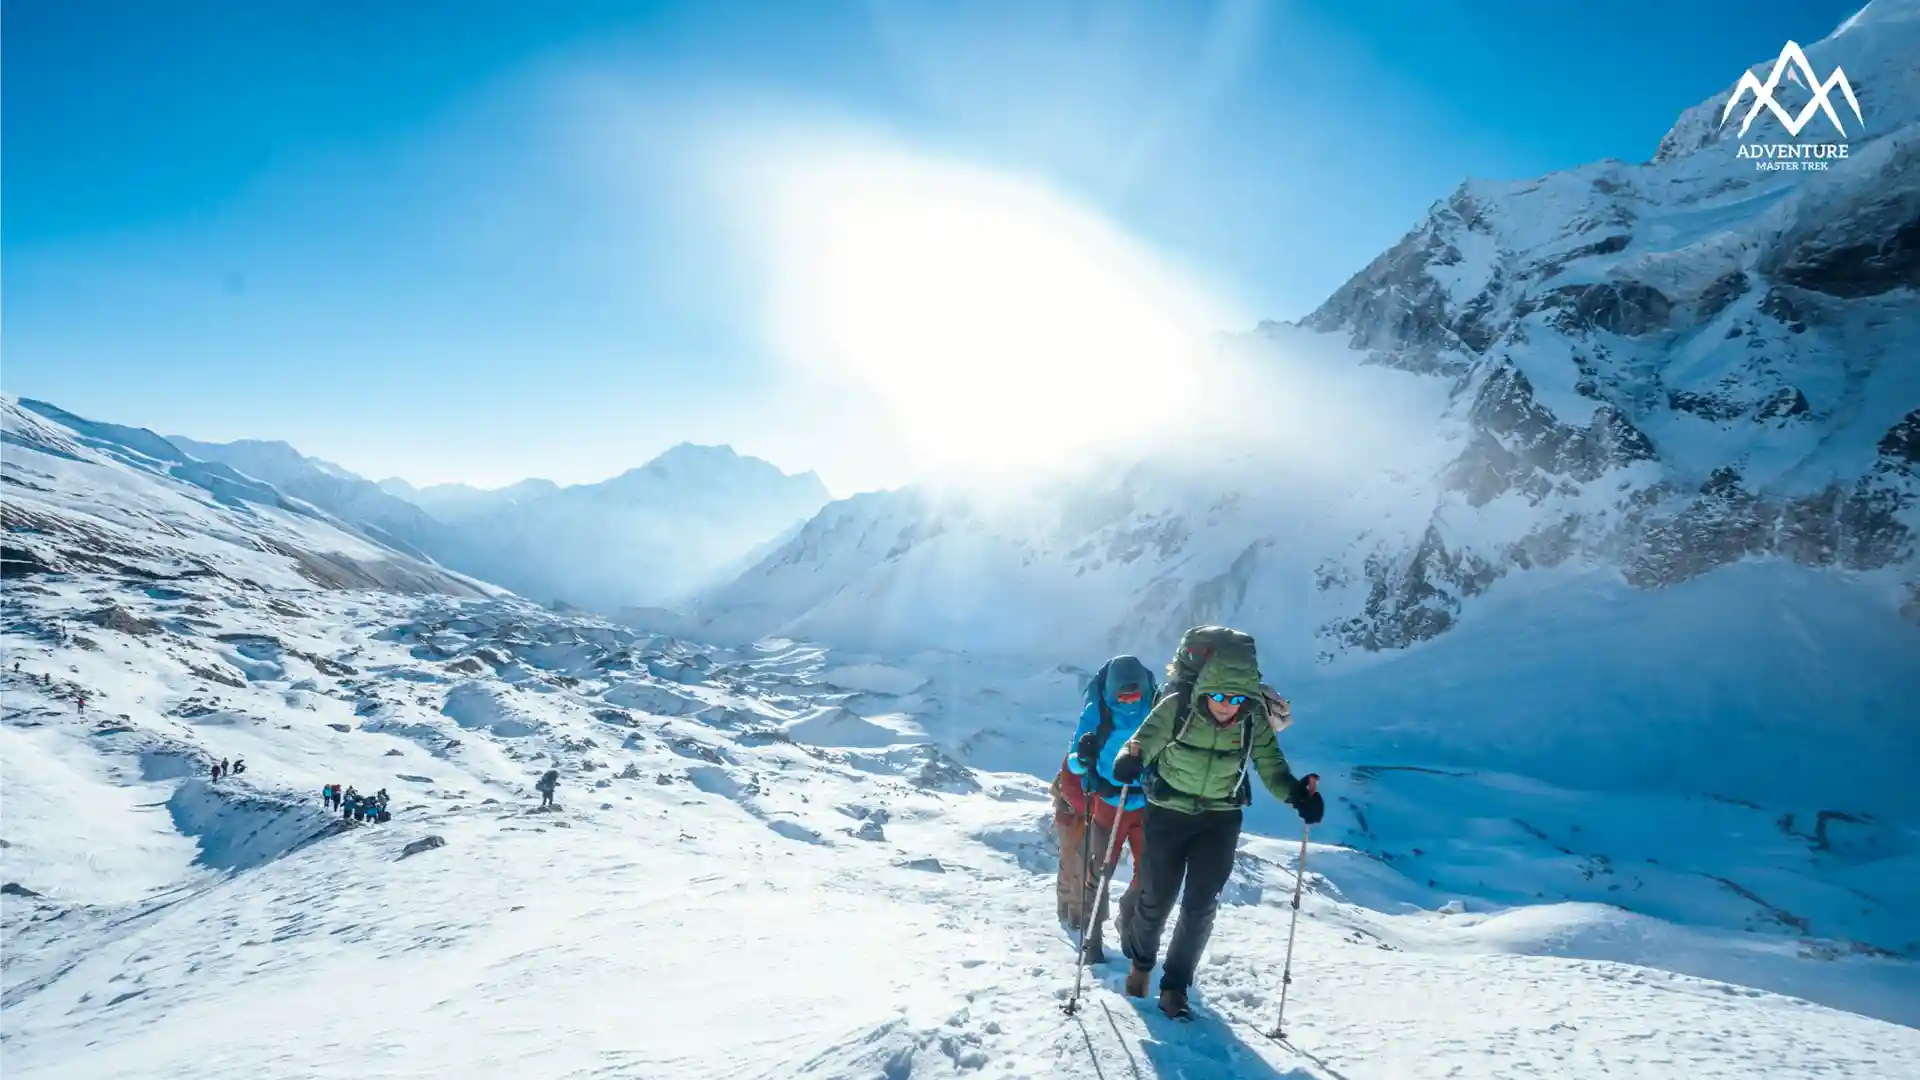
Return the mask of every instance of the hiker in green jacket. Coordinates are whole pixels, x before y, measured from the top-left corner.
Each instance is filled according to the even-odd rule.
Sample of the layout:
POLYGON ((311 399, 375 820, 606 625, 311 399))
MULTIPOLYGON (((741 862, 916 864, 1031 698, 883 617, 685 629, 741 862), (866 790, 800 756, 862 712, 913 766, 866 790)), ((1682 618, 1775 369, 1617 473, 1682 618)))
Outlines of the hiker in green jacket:
POLYGON ((1162 972, 1159 1008, 1170 1017, 1188 1017, 1187 993, 1211 932, 1220 893, 1232 871, 1244 806, 1250 801, 1249 764, 1272 795, 1294 807, 1308 825, 1320 822, 1325 806, 1311 779, 1294 777, 1279 747, 1275 733, 1291 720, 1286 701, 1265 691, 1249 638, 1223 630, 1244 641, 1246 652, 1214 651, 1188 685, 1175 680, 1118 757, 1111 772, 1119 783, 1137 783, 1147 765, 1155 768, 1146 785, 1144 884, 1130 910, 1124 898, 1119 915, 1121 945, 1132 966, 1124 984, 1127 995, 1144 998, 1164 927, 1185 881, 1180 915, 1162 972))

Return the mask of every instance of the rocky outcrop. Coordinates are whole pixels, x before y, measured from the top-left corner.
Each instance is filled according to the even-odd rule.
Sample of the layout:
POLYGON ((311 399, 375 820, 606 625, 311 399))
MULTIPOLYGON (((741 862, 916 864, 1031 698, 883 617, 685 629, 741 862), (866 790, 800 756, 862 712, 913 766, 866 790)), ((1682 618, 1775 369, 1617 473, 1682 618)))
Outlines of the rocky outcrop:
POLYGON ((1854 298, 1878 296, 1897 289, 1920 289, 1920 136, 1900 144, 1872 182, 1851 185, 1836 198, 1823 202, 1777 242, 1761 262, 1761 271, 1774 281, 1833 297, 1854 298))
POLYGON ((1464 493, 1471 506, 1479 507, 1509 492, 1518 492, 1537 505, 1565 479, 1588 483, 1609 470, 1657 458, 1653 445, 1618 409, 1603 403, 1584 427, 1566 424, 1537 401, 1528 378, 1510 364, 1494 371, 1482 384, 1469 414, 1474 431, 1466 448, 1443 475, 1448 488, 1464 493))
POLYGON ((1489 227, 1482 207, 1464 187, 1435 209, 1427 225, 1412 233, 1347 282, 1301 323, 1309 329, 1347 334, 1351 347, 1366 352, 1371 360, 1421 372, 1461 375, 1470 370, 1471 357, 1485 352, 1497 339, 1499 328, 1494 318, 1506 286, 1499 267, 1491 268, 1491 280, 1467 302, 1455 304, 1451 292, 1438 281, 1434 271, 1458 269, 1466 259, 1460 245, 1450 240, 1450 233, 1484 231, 1489 227))
POLYGON ((119 605, 110 603, 101 608, 77 617, 78 621, 136 636, 145 636, 161 632, 162 628, 157 623, 134 616, 119 605))
POLYGON ((1401 559, 1381 550, 1367 556, 1363 570, 1370 587, 1362 613, 1326 628, 1343 645, 1374 651, 1397 649, 1438 636, 1453 627, 1464 599, 1479 594, 1501 576, 1502 568, 1470 551, 1449 549, 1437 526, 1430 525, 1411 555, 1401 559))
POLYGON ((398 858, 403 859, 431 850, 445 846, 446 842, 443 837, 436 835, 428 835, 405 845, 398 858))

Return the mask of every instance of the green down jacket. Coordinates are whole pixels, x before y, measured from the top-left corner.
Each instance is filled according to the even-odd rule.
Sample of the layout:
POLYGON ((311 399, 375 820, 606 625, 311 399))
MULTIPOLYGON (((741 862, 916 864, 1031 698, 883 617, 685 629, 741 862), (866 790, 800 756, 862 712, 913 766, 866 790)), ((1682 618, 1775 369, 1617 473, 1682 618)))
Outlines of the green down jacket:
POLYGON ((1299 783, 1290 770, 1267 720, 1258 669, 1222 658, 1208 663, 1194 681, 1192 709, 1182 731, 1175 731, 1180 702, 1172 694, 1159 702, 1131 738, 1139 743, 1143 763, 1154 767, 1159 779, 1147 787, 1148 800, 1155 805, 1186 813, 1234 809, 1242 804, 1239 790, 1248 760, 1270 792, 1284 802, 1290 799, 1299 783), (1241 715, 1225 726, 1215 723, 1202 696, 1212 690, 1248 696, 1241 715), (1243 751, 1243 734, 1250 730, 1243 714, 1252 709, 1250 756, 1243 751))

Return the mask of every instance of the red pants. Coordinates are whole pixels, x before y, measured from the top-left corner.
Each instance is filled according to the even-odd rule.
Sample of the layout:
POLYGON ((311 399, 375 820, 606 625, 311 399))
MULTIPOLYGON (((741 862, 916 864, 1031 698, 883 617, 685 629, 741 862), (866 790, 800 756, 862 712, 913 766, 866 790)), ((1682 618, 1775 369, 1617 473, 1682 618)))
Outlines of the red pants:
MULTIPOLYGON (((1141 864, 1144 841, 1144 809, 1122 811, 1101 799, 1093 799, 1093 827, 1091 841, 1094 847, 1096 861, 1106 855, 1108 845, 1112 843, 1112 830, 1118 817, 1122 844, 1130 852, 1134 865, 1137 869, 1141 864)), ((1119 852, 1115 850, 1116 864, 1119 852)), ((1100 868, 1095 866, 1096 875, 1100 868)))
POLYGON ((1108 897, 1103 893, 1095 897, 1109 847, 1115 843, 1113 831, 1117 821, 1121 839, 1113 854, 1116 866, 1122 846, 1131 853, 1134 870, 1123 900, 1123 905, 1141 889, 1144 811, 1138 809, 1123 813, 1101 798, 1088 798, 1080 777, 1063 766, 1053 782, 1055 825, 1060 842, 1060 865, 1056 883, 1058 916, 1075 928, 1085 924, 1090 902, 1097 908, 1090 938, 1097 949, 1108 912, 1108 897), (1082 879, 1082 866, 1090 875, 1082 879))

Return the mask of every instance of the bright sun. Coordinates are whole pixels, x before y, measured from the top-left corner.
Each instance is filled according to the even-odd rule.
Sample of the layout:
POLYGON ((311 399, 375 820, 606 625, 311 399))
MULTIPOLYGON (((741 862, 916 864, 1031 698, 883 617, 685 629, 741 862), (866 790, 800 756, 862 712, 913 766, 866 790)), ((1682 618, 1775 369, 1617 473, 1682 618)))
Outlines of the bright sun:
POLYGON ((1211 317, 1200 297, 1099 218, 1037 188, 973 169, 864 154, 812 162, 788 175, 779 204, 775 326, 781 347, 806 362, 855 379, 884 399, 920 466, 949 471, 999 471, 1062 458, 1075 450, 1141 435, 1139 428, 1188 414, 1190 380, 1182 377, 1211 317))

